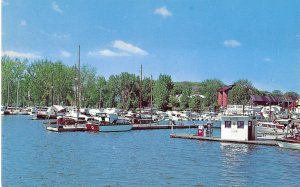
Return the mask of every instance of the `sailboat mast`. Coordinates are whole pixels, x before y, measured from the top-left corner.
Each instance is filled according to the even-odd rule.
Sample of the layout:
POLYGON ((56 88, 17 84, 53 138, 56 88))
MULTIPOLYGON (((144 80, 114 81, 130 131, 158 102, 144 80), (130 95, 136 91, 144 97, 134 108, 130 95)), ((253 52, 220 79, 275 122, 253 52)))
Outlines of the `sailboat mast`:
POLYGON ((17 90, 17 106, 15 107, 18 107, 19 103, 18 96, 19 98, 19 93, 18 95, 19 89, 19 81, 18 79, 17 90))
POLYGON ((81 103, 80 102, 81 98, 80 89, 80 46, 79 44, 78 57, 78 61, 77 76, 77 121, 79 117, 81 103))
MULTIPOLYGON (((141 114, 142 104, 142 65, 141 63, 140 76, 140 104, 139 109, 140 107, 140 118, 141 119, 141 114)), ((140 122, 142 121, 140 120, 140 122)))
POLYGON ((153 87, 152 80, 152 76, 151 74, 150 86, 151 90, 149 91, 151 91, 151 95, 149 96, 151 96, 150 101, 151 99, 151 107, 150 105, 151 109, 151 119, 152 121, 153 109, 153 100, 152 102, 153 98, 153 87))

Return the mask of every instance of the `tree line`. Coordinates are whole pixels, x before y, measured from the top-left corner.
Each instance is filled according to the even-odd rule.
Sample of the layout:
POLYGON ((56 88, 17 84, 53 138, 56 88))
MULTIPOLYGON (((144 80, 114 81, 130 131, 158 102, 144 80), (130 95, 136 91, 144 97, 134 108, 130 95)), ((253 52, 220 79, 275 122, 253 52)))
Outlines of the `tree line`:
MULTIPOLYGON (((80 90, 77 91, 77 80, 76 78, 77 70, 76 66, 68 66, 60 61, 53 62, 48 60, 36 60, 32 62, 4 56, 1 58, 2 66, 1 72, 2 77, 1 98, 1 104, 7 106, 49 106, 55 104, 57 105, 76 106, 76 97, 80 95, 81 107, 115 107, 130 110, 138 109, 140 105, 140 90, 142 90, 142 97, 141 103, 143 107, 150 107, 152 103, 157 109, 162 110, 175 109, 182 110, 189 109, 200 112, 206 110, 217 108, 217 90, 226 84, 217 79, 208 79, 201 82, 173 82, 170 75, 160 74, 157 80, 154 80, 150 77, 142 77, 142 82, 140 76, 126 72, 116 75, 112 75, 107 79, 101 75, 98 75, 95 68, 88 65, 83 65, 80 69, 80 90)), ((249 80, 243 79, 234 82, 235 85, 229 93, 229 104, 248 104, 250 95, 295 96, 299 96, 297 92, 288 92, 284 93, 279 90, 274 90, 273 92, 261 91, 255 88, 249 80)))

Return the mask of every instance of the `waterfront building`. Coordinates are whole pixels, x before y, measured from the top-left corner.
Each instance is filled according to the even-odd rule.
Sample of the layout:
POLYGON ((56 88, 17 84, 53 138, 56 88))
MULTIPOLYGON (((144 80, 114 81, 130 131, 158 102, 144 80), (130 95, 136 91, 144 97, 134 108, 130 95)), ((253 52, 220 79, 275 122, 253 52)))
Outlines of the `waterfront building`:
POLYGON ((224 107, 226 108, 228 104, 228 92, 235 86, 233 85, 228 85, 230 86, 225 86, 219 89, 218 90, 218 104, 219 106, 224 108, 224 107))
POLYGON ((221 119, 221 139, 228 140, 235 140, 242 141, 255 140, 256 138, 256 120, 249 116, 222 116, 221 119))

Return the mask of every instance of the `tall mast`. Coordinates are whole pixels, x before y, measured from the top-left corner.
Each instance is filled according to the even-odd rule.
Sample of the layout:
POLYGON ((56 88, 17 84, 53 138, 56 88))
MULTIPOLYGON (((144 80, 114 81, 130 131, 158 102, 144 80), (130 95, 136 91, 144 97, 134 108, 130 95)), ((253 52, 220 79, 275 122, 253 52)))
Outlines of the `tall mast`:
POLYGON ((151 77, 150 83, 151 91, 150 89, 151 93, 151 99, 150 97, 151 103, 151 119, 152 121, 153 109, 153 100, 152 102, 153 98, 153 89, 152 78, 152 74, 151 77))
MULTIPOLYGON (((140 107, 139 105, 140 111, 140 117, 141 119, 141 115, 142 103, 142 65, 141 63, 140 76, 140 107)), ((141 120, 140 121, 141 123, 141 120)))
POLYGON ((80 89, 80 44, 79 46, 78 55, 77 76, 77 119, 78 121, 80 111, 81 101, 80 103, 81 98, 80 89))
POLYGON ((19 80, 18 78, 17 91, 17 104, 16 109, 19 105, 19 98, 18 100, 19 96, 19 80))
POLYGON ((51 87, 51 91, 52 101, 51 99, 52 106, 55 104, 53 103, 54 101, 54 92, 53 87, 54 89, 53 82, 53 69, 52 71, 52 80, 51 87))

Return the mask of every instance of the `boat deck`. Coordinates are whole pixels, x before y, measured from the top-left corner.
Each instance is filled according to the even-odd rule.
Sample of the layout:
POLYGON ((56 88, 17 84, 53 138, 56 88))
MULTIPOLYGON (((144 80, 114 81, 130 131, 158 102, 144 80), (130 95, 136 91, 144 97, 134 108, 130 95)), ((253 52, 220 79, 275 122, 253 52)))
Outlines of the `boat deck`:
POLYGON ((236 140, 222 139, 219 137, 208 137, 198 136, 194 134, 170 134, 170 137, 173 138, 190 139, 198 140, 211 141, 226 142, 231 143, 248 144, 262 145, 271 146, 278 146, 278 145, 277 141, 270 140, 266 141, 262 141, 256 140, 248 141, 236 140))

